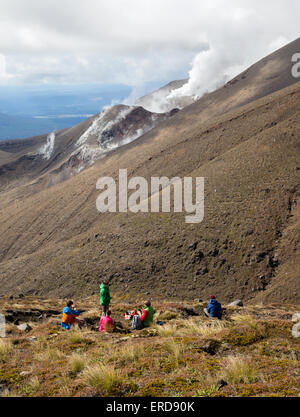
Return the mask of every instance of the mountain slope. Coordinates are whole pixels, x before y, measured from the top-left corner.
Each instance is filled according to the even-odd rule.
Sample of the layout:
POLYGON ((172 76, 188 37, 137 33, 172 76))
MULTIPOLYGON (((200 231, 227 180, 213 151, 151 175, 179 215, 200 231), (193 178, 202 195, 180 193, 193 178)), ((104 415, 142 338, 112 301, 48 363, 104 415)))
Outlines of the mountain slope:
POLYGON ((76 126, 61 131, 24 140, 0 142, 0 190, 14 187, 39 177, 38 182, 47 187, 77 174, 82 170, 91 165, 98 159, 105 157, 111 150, 127 144, 137 139, 160 123, 176 114, 177 110, 165 113, 152 113, 140 107, 134 106, 116 105, 103 110, 100 114, 88 119, 76 126))
MULTIPOLYGON (((299 226, 298 218, 300 158, 299 146, 300 124, 300 84, 290 76, 290 55, 299 45, 298 40, 252 67, 246 78, 238 77, 236 81, 180 111, 128 145, 111 151, 88 168, 72 176, 66 176, 65 181, 50 181, 53 171, 69 161, 77 141, 91 126, 96 117, 84 126, 60 134, 69 140, 65 157, 58 155, 44 171, 37 172, 26 181, 19 176, 20 185, 8 183, 2 190, 0 204, 0 235, 4 237, 0 242, 0 280, 2 293, 21 292, 32 294, 44 294, 67 297, 92 293, 97 290, 100 277, 111 277, 113 290, 158 297, 163 294, 167 297, 205 298, 213 291, 224 301, 237 297, 254 301, 266 299, 300 301, 298 262, 295 256, 299 248, 297 237, 299 226), (99 193, 96 189, 97 179, 106 175, 117 179, 119 168, 128 168, 128 176, 142 176, 149 180, 151 176, 201 176, 205 177, 205 217, 203 223, 192 225, 185 224, 184 213, 157 214, 143 213, 99 214, 96 209, 96 200, 99 193), (274 61, 279 64, 274 70, 274 61), (263 84, 262 73, 266 78, 263 84)), ((92 147, 95 139, 110 139, 111 128, 103 137, 101 128, 100 133, 88 135, 87 143, 92 147)), ((114 124, 113 133, 118 136, 127 128, 122 118, 120 123, 114 124)), ((0 149, 3 154, 9 147, 17 150, 21 158, 20 144, 11 143, 0 149)))
MULTIPOLYGON (((212 290, 226 299, 239 296, 251 299, 272 283, 277 270, 274 250, 280 237, 289 226, 290 201, 298 201, 299 168, 300 100, 300 84, 203 125, 187 128, 185 137, 168 137, 172 145, 163 142, 153 131, 147 134, 141 143, 122 148, 77 176, 32 196, 19 199, 14 195, 12 201, 5 206, 11 195, 4 195, 1 201, 1 236, 7 237, 1 243, 1 287, 3 292, 15 291, 34 292, 68 296, 81 293, 90 293, 96 288, 99 276, 112 276, 116 288, 159 295, 162 291, 169 297, 184 294, 188 297, 207 296, 212 290), (204 176, 206 180, 206 212, 204 222, 198 225, 185 225, 183 214, 99 214, 94 206, 97 196, 95 185, 98 178, 105 175, 116 177, 119 167, 130 166, 129 175, 149 177, 158 172, 169 177, 180 175, 204 176), (198 241, 195 251, 189 247, 198 241)), ((290 285, 280 297, 284 299, 299 298, 297 269, 290 277, 290 285)), ((164 137, 168 133, 162 130, 164 137)))
MULTIPOLYGON (((48 172, 50 178, 43 182, 47 186, 68 178, 106 155, 109 150, 137 139, 160 123, 174 115, 174 111, 159 114, 143 110, 137 106, 125 106, 119 105, 110 108, 72 128, 56 132, 54 149, 49 159, 42 158, 40 152, 42 140, 46 146, 47 140, 47 135, 23 140, 24 151, 16 152, 20 145, 20 141, 0 142, 0 152, 8 151, 6 159, 3 152, 0 161, 0 190, 2 184, 12 186, 10 178, 12 171, 18 182, 39 177, 43 173, 48 172), (118 126, 123 123, 122 134, 110 128, 112 123, 118 126), (93 130, 97 124, 102 132, 95 136, 93 130), (111 135, 107 143, 107 134, 111 135), (18 143, 17 147, 11 143, 18 143), (89 133, 91 137, 87 140, 89 133)), ((147 107, 147 103, 155 103, 159 106, 165 104, 167 109, 176 105, 185 108, 172 119, 171 125, 165 124, 167 128, 173 129, 176 134, 184 133, 186 124, 204 122, 211 118, 225 113, 240 106, 296 83, 298 79, 292 77, 292 56, 300 49, 300 38, 258 62, 221 88, 212 93, 206 95, 192 105, 187 105, 195 101, 191 98, 181 103, 171 103, 165 100, 171 91, 178 88, 184 84, 186 80, 174 81, 137 101, 147 107)))

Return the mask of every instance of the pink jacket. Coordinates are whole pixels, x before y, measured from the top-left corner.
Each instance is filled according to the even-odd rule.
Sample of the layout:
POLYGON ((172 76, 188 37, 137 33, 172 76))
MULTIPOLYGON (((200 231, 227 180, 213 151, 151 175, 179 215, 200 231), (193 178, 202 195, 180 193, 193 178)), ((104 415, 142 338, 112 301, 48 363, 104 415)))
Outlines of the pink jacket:
POLYGON ((100 320, 100 324, 99 331, 101 332, 105 332, 111 330, 113 330, 114 326, 114 321, 108 316, 102 316, 100 320))

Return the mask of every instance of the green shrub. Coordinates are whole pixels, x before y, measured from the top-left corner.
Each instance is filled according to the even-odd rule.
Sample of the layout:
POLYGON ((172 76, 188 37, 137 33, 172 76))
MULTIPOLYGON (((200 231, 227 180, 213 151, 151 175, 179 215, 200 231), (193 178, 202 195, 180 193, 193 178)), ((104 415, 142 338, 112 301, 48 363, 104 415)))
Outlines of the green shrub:
POLYGON ((160 380, 154 380, 146 385, 146 386, 142 388, 141 393, 143 397, 159 397, 163 395, 163 391, 166 385, 165 382, 164 382, 160 380))

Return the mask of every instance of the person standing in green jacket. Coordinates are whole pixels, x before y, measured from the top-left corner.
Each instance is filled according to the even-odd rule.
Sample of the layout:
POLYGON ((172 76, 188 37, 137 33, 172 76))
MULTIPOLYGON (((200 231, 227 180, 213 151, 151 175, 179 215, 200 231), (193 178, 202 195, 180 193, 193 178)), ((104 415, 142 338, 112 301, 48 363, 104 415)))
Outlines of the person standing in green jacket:
POLYGON ((109 287, 109 283, 108 281, 104 281, 104 282, 100 284, 100 304, 102 307, 103 315, 106 315, 107 311, 108 311, 111 299, 109 287))

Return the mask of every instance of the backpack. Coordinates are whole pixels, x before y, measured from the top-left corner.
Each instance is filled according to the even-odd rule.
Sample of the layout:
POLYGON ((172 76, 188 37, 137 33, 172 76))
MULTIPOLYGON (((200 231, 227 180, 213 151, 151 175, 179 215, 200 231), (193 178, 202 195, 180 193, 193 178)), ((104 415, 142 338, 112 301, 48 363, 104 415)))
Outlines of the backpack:
POLYGON ((131 330, 139 330, 143 329, 143 324, 139 315, 134 315, 132 319, 131 328, 131 330))

